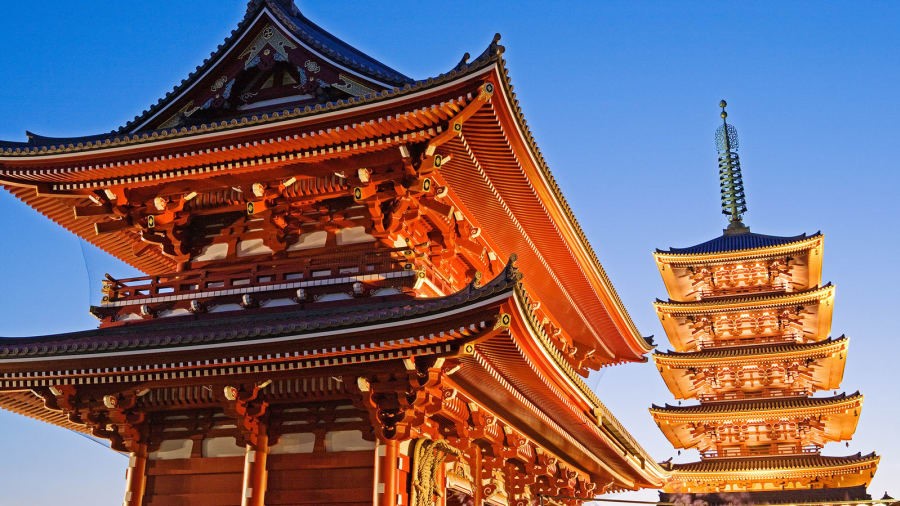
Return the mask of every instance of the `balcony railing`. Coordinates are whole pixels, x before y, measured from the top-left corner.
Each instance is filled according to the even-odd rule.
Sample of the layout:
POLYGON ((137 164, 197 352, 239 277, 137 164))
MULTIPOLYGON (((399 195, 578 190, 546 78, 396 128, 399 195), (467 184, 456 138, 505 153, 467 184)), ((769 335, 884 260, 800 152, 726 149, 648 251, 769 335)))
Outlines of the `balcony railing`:
POLYGON ((782 333, 769 335, 755 336, 743 336, 739 338, 731 339, 701 339, 697 345, 698 350, 713 348, 718 348, 742 346, 760 344, 769 344, 792 343, 802 342, 800 334, 795 332, 782 333))
POLYGON ((341 278, 391 277, 390 274, 412 269, 412 264, 406 262, 400 253, 403 249, 388 249, 376 251, 368 251, 355 254, 329 255, 283 259, 244 265, 177 272, 163 275, 118 279, 108 276, 103 282, 103 306, 129 305, 144 300, 209 294, 232 290, 242 290, 253 287, 263 291, 305 281, 320 285, 341 278))
POLYGON ((788 290, 789 284, 783 281, 780 281, 773 284, 750 286, 743 286, 727 288, 704 289, 699 291, 700 299, 711 299, 744 295, 758 295, 783 293, 788 290))
POLYGON ((820 454, 821 448, 815 445, 796 446, 792 445, 768 445, 766 446, 757 446, 741 448, 737 447, 730 447, 722 448, 721 451, 713 450, 703 451, 699 452, 702 459, 723 458, 757 457, 770 456, 786 456, 820 454))
POLYGON ((738 400, 746 400, 776 398, 795 397, 803 397, 811 395, 810 391, 806 389, 764 389, 766 390, 751 392, 740 391, 724 392, 718 392, 714 394, 704 394, 698 395, 698 399, 702 402, 708 402, 738 400))

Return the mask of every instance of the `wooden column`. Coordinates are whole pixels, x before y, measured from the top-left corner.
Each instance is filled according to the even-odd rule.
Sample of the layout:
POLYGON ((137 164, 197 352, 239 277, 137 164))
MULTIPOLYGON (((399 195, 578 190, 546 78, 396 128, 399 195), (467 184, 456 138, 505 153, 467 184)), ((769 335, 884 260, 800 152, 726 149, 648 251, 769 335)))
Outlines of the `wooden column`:
POLYGON ((146 477, 148 454, 148 449, 146 443, 134 443, 134 450, 130 456, 129 467, 126 474, 126 488, 123 506, 141 506, 143 501, 146 485, 146 477))
POLYGON ((268 441, 268 436, 262 431, 257 437, 257 443, 255 448, 248 444, 246 448, 244 467, 242 506, 264 506, 264 501, 267 485, 267 458, 269 450, 268 441))
POLYGON ((396 501, 399 491, 399 474, 398 470, 399 444, 396 440, 390 439, 384 442, 385 454, 381 463, 381 477, 383 481, 383 491, 380 502, 380 506, 397 506, 396 501))
POLYGON ((473 444, 474 449, 473 450, 474 456, 472 469, 473 479, 473 500, 474 506, 482 506, 483 502, 483 480, 482 475, 483 471, 482 454, 481 447, 476 444, 473 444))

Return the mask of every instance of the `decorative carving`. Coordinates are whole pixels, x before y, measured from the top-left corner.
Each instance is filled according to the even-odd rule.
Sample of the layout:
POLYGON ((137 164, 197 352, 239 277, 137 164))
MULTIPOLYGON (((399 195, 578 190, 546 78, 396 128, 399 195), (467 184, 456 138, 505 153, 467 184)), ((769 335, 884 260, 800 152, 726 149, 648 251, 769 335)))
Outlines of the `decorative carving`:
POLYGON ((437 498, 443 496, 444 484, 438 481, 440 471, 448 455, 457 456, 461 453, 444 440, 432 440, 423 438, 415 442, 413 454, 413 470, 410 506, 430 506, 437 503, 437 498))
POLYGON ((271 382, 261 384, 234 386, 227 386, 223 388, 222 393, 225 406, 224 411, 235 420, 238 430, 237 440, 240 445, 248 445, 256 449, 259 443, 260 436, 266 435, 267 425, 266 415, 269 404, 266 400, 260 398, 261 390, 271 382))

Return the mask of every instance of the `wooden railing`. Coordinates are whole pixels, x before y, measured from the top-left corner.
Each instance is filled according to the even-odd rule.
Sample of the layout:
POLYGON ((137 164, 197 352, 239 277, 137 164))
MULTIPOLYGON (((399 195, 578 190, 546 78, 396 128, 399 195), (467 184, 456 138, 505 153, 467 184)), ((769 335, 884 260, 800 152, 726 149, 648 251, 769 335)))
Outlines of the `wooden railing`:
POLYGON ((253 287, 273 287, 292 282, 321 280, 332 278, 385 274, 412 269, 413 265, 402 255, 403 249, 385 249, 306 257, 298 257, 259 262, 249 265, 241 265, 184 271, 162 275, 117 279, 108 276, 103 282, 103 303, 108 304, 171 296, 179 296, 253 287))
POLYGON ((729 392, 720 392, 713 394, 706 394, 698 395, 698 399, 702 402, 728 401, 731 400, 746 400, 776 398, 797 397, 803 397, 812 394, 806 389, 767 389, 762 391, 754 392, 737 391, 729 392))
POLYGON ((758 446, 742 448, 724 448, 720 451, 715 450, 701 451, 700 455, 702 459, 717 458, 761 457, 766 456, 787 456, 800 455, 819 454, 821 450, 819 446, 811 445, 802 446, 796 445, 770 445, 766 446, 758 446))
POLYGON ((711 299, 744 295, 758 295, 783 293, 788 290, 788 284, 782 281, 769 285, 743 286, 728 288, 704 289, 699 291, 700 299, 711 299))
POLYGON ((792 332, 773 335, 757 336, 748 336, 735 339, 719 339, 701 340, 697 343, 698 350, 751 345, 752 344, 767 344, 796 343, 800 342, 800 334, 792 332))

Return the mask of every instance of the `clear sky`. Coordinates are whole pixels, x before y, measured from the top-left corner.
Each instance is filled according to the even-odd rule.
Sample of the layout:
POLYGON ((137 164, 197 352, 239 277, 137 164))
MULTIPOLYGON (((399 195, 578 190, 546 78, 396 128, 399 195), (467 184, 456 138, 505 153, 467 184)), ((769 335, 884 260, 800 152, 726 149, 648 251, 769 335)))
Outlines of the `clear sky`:
MULTIPOLYGON (((727 98, 731 122, 738 128, 749 209, 745 221, 755 232, 786 235, 822 230, 826 237, 824 277, 838 285, 833 332, 852 338, 843 391, 861 390, 866 397, 858 432, 848 446, 832 444, 824 452, 835 456, 877 450, 883 459, 870 491, 877 499, 886 489, 900 495, 900 397, 898 393, 896 301, 900 170, 896 148, 900 134, 897 89, 900 78, 900 3, 874 2, 475 2, 397 1, 372 3, 304 0, 299 5, 307 16, 350 43, 412 77, 423 78, 449 70, 465 52, 480 54, 496 31, 503 35, 508 67, 528 122, 558 181, 640 330, 668 348, 650 302, 666 294, 651 257, 654 248, 691 245, 719 235, 726 222, 720 212, 713 131, 719 124, 717 101, 727 98)), ((82 2, 46 1, 4 3, 0 26, 0 140, 24 140, 24 130, 52 136, 86 135, 113 130, 155 102, 199 64, 234 28, 244 12, 244 0, 82 2)), ((3 192, 0 196, 0 274, 0 336, 40 335, 97 326, 86 310, 104 271, 122 278, 132 270, 91 251, 84 262, 80 241, 3 192)), ((117 504, 121 501, 126 459, 76 435, 7 413, 0 414, 0 506, 117 504)), ((651 363, 616 367, 590 377, 589 383, 658 461, 676 455, 646 413, 651 403, 674 402, 651 363)))

